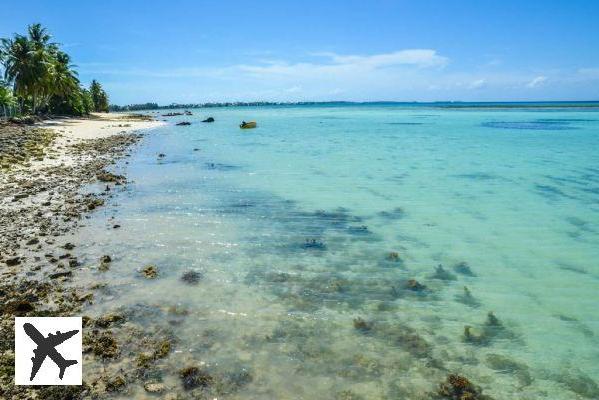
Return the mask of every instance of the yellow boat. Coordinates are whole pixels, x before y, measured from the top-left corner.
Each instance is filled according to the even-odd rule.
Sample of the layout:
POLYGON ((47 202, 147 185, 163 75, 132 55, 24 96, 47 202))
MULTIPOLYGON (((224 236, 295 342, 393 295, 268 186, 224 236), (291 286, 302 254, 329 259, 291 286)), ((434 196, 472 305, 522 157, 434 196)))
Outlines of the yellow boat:
POLYGON ((257 127, 257 123, 255 121, 245 122, 245 121, 241 123, 240 126, 241 129, 250 129, 255 128, 257 127))

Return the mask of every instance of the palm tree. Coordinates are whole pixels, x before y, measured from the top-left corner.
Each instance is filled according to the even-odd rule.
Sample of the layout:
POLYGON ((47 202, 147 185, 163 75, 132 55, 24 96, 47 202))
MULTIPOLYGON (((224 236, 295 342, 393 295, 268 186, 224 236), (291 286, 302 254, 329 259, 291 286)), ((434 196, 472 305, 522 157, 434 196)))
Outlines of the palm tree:
POLYGON ((94 108, 96 112, 108 112, 108 97, 106 93, 102 87, 100 83, 93 79, 89 89, 94 103, 94 108))
POLYGON ((21 107, 29 94, 33 85, 35 79, 35 75, 32 67, 31 50, 31 45, 27 38, 21 35, 15 35, 14 39, 2 39, 2 47, 0 51, 4 67, 4 78, 8 83, 12 83, 14 94, 21 99, 21 107))
POLYGON ((65 53, 61 51, 57 51, 53 62, 51 76, 51 86, 52 94, 60 96, 67 96, 71 94, 75 91, 79 90, 79 80, 77 77, 77 72, 73 70, 73 66, 70 62, 70 57, 65 53))
POLYGON ((12 95, 17 98, 20 106, 20 111, 24 112, 26 107, 34 114, 39 111, 51 111, 56 110, 62 113, 74 113, 78 115, 91 112, 90 102, 93 98, 93 108, 97 111, 108 111, 108 96, 97 81, 93 81, 89 92, 82 88, 69 56, 60 49, 58 44, 51 42, 51 38, 46 29, 39 24, 33 24, 28 27, 27 36, 16 34, 11 38, 0 39, 0 66, 4 70, 2 76, 6 82, 6 86, 12 87, 12 95))
POLYGON ((16 105, 16 100, 12 94, 10 88, 5 85, 4 82, 0 81, 0 105, 2 108, 2 117, 9 117, 11 113, 11 108, 16 105))

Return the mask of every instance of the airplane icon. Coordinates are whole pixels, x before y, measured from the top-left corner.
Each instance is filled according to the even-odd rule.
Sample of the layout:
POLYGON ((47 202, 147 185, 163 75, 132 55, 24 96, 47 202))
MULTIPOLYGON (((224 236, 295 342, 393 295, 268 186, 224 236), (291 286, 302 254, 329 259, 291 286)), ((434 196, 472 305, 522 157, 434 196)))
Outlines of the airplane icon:
POLYGON ((50 333, 46 338, 30 323, 25 323, 23 327, 27 335, 37 344, 37 348, 33 350, 35 356, 31 358, 33 364, 30 379, 31 382, 39 370, 47 355, 60 369, 59 378, 62 380, 66 368, 79 362, 75 360, 65 360, 63 356, 54 348, 67 340, 79 332, 79 330, 74 330, 63 333, 57 331, 55 335, 50 333))

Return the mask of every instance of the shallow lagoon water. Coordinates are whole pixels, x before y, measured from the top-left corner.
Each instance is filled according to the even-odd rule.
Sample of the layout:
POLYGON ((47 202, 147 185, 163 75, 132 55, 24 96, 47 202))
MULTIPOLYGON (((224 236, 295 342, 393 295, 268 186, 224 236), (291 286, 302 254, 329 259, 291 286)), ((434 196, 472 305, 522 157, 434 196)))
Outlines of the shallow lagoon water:
POLYGON ((599 264, 599 111, 582 110, 456 110, 378 105, 374 106, 235 108, 193 110, 194 116, 170 118, 168 126, 149 131, 139 148, 115 170, 124 171, 133 183, 115 194, 110 205, 92 217, 76 238, 88 264, 93 266, 103 253, 114 257, 110 271, 84 270, 80 279, 111 283, 88 313, 95 315, 121 307, 142 311, 144 305, 159 306, 166 316, 139 311, 136 315, 150 330, 170 319, 168 310, 185 310, 185 316, 168 326, 176 340, 175 350, 162 363, 164 382, 183 392, 175 371, 188 364, 203 362, 216 372, 237 378, 239 385, 224 398, 425 398, 450 371, 464 374, 496 398, 564 399, 596 397, 599 378, 599 264), (503 327, 480 343, 465 340, 464 327, 470 325, 475 333, 484 332, 489 310, 500 320, 503 327), (146 264, 158 265, 159 277, 149 282, 137 273, 146 264), (190 269, 202 273, 198 285, 182 283, 180 276, 190 269), (258 120, 257 130, 239 130, 240 120, 258 120), (427 287, 420 292, 405 287, 411 278, 427 287), (173 126, 182 119, 192 121, 192 126, 173 126), (216 123, 198 122, 211 115, 216 123), (464 296, 465 285, 472 297, 464 296))

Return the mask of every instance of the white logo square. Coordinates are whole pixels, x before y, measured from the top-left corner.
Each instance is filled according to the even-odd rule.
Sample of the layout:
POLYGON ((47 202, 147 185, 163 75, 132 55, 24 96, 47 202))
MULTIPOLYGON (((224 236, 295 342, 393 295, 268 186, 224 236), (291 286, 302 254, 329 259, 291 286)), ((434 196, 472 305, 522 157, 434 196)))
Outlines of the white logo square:
POLYGON ((82 317, 15 317, 15 385, 82 385, 82 317))

